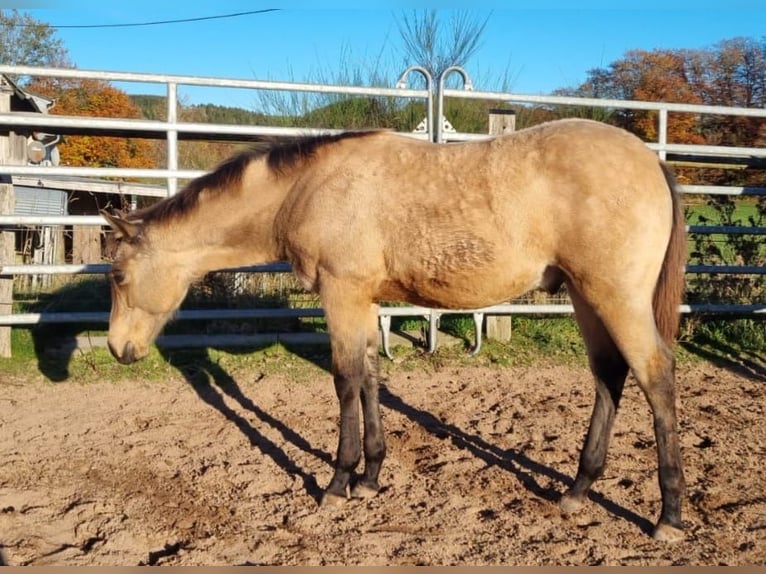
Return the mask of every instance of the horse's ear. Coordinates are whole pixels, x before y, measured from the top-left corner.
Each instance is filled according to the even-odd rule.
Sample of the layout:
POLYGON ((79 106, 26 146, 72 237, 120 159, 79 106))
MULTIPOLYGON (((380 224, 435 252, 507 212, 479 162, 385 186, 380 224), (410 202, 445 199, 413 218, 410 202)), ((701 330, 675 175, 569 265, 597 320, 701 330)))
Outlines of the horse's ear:
POLYGON ((141 229, 140 222, 133 222, 111 214, 105 210, 100 210, 100 214, 105 218, 107 222, 115 233, 116 237, 128 241, 134 240, 139 236, 141 229))

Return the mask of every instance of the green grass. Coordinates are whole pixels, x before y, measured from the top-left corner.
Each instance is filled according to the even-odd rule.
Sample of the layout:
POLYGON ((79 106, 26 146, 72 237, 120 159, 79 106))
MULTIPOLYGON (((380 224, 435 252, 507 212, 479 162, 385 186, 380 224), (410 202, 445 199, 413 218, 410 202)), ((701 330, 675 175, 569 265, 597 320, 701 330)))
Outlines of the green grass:
MULTIPOLYGON (((297 346, 289 348, 279 343, 248 349, 153 349, 145 360, 130 366, 119 365, 104 348, 98 348, 87 351, 60 349, 52 346, 53 337, 40 337, 40 327, 33 329, 13 328, 13 359, 0 359, 0 368, 8 376, 21 379, 49 380, 55 382, 73 381, 84 382, 113 381, 135 378, 150 381, 159 381, 180 376, 192 380, 216 368, 223 368, 230 373, 255 371, 268 374, 279 373, 295 378, 312 377, 326 375, 330 367, 329 346, 297 346)), ((534 319, 514 316, 512 341, 506 344, 485 340, 478 356, 470 356, 468 346, 473 343, 473 321, 468 325, 463 317, 455 316, 452 330, 464 325, 464 344, 441 344, 433 355, 420 347, 400 346, 393 348, 394 362, 381 357, 381 367, 384 374, 396 370, 410 370, 429 371, 448 366, 495 366, 530 365, 540 362, 586 366, 583 345, 572 318, 534 319)), ((79 336, 101 336, 106 334, 101 330, 81 330, 79 336)), ((78 331, 73 325, 72 332, 78 331)))
MULTIPOLYGON (((13 359, 0 359, 0 365, 5 381, 71 382, 89 384, 133 379, 154 382, 176 379, 197 383, 225 374, 234 378, 279 374, 295 381, 329 376, 330 360, 329 346, 288 346, 273 344, 247 349, 221 349, 211 348, 162 350, 154 347, 147 358, 131 366, 119 365, 104 348, 87 351, 56 349, 42 344, 34 329, 16 328, 12 330, 13 359)), ((441 369, 477 366, 493 368, 542 365, 559 365, 584 368, 588 365, 584 346, 573 317, 513 317, 511 342, 505 343, 484 340, 480 353, 474 357, 469 355, 473 326, 465 324, 463 344, 441 344, 433 355, 421 347, 399 346, 393 349, 394 361, 381 357, 381 369, 384 376, 397 372, 434 372, 441 369)), ((766 331, 764 322, 748 319, 706 321, 686 319, 676 354, 680 367, 702 361, 712 361, 725 367, 736 369, 746 375, 766 379, 766 331)), ((92 335, 103 335, 103 331, 93 330, 92 335)))
MULTIPOLYGON (((713 206, 705 204, 692 204, 687 207, 686 215, 687 223, 693 225, 715 224, 714 222, 718 221, 720 212, 713 206)), ((744 225, 749 225, 749 221, 751 217, 758 218, 758 209, 756 203, 752 201, 739 201, 735 207, 732 216, 732 221, 738 221, 744 225)))
MULTIPOLYGON (((722 234, 704 234, 690 233, 687 244, 691 263, 715 263, 728 262, 733 263, 737 260, 740 250, 747 249, 755 254, 759 252, 766 258, 766 248, 763 243, 762 236, 738 236, 722 234), (710 257, 715 260, 707 261, 710 257)), ((753 221, 757 223, 759 219, 759 212, 758 205, 752 200, 740 200, 726 207, 732 210, 727 220, 719 208, 706 204, 694 204, 687 207, 686 212, 686 220, 689 225, 740 225, 744 227, 750 227, 753 221)))

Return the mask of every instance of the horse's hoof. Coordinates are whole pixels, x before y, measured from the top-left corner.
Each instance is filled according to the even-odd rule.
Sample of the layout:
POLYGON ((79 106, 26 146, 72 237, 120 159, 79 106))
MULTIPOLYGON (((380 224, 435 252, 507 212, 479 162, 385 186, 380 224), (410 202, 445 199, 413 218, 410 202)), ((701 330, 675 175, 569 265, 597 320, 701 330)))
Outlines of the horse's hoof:
POLYGON ((574 496, 566 492, 561 498, 559 502, 559 506, 562 513, 567 514, 573 514, 577 512, 582 508, 583 504, 583 499, 574 496))
POLYGON ((378 489, 361 483, 357 483, 354 487, 351 492, 351 497, 359 499, 369 499, 375 497, 378 493, 378 489))
POLYGON ((677 542, 683 540, 685 537, 683 529, 666 524, 660 523, 656 527, 653 533, 654 540, 662 542, 677 542))
POLYGON ((346 503, 347 497, 332 493, 328 492, 325 492, 322 497, 320 504, 320 508, 325 509, 332 509, 341 506, 346 503))

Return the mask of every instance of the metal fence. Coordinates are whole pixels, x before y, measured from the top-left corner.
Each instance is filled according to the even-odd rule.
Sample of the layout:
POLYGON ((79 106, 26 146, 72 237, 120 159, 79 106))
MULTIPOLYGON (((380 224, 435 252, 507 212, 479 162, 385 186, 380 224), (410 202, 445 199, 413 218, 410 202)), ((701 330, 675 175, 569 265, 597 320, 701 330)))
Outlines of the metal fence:
MULTIPOLYGON (((407 135, 437 142, 487 138, 487 134, 465 133, 444 133, 442 120, 445 98, 479 99, 515 104, 654 111, 658 118, 658 140, 646 144, 665 160, 669 155, 751 161, 766 161, 766 149, 756 148, 676 144, 668 141, 668 113, 737 117, 766 118, 766 110, 746 108, 532 95, 474 90, 469 77, 460 67, 449 68, 435 80, 423 69, 415 66, 404 71, 394 88, 347 86, 206 77, 42 68, 0 65, 0 74, 82 79, 161 86, 166 96, 166 120, 147 120, 120 118, 73 117, 32 113, 0 113, 1 131, 44 131, 55 133, 154 138, 166 141, 167 165, 156 169, 109 168, 17 165, 6 165, 1 168, 2 174, 15 178, 83 177, 129 179, 153 178, 164 180, 166 195, 176 194, 180 180, 202 176, 202 171, 179 169, 178 139, 218 140, 225 138, 240 141, 266 136, 286 136, 331 132, 335 130, 183 122, 179 120, 179 87, 200 87, 392 98, 424 101, 429 119, 425 133, 407 135), (424 89, 407 88, 408 76, 413 72, 424 77, 426 85, 424 89), (445 78, 452 73, 460 74, 464 89, 445 88, 445 78)), ((413 306, 382 307, 380 313, 384 347, 387 353, 391 318, 397 316, 420 316, 428 319, 429 349, 435 349, 437 328, 441 314, 467 313, 472 316, 476 324, 477 339, 474 352, 480 348, 482 323, 486 315, 539 314, 568 314, 574 312, 570 304, 509 303, 476 310, 440 310, 413 306)), ((311 316, 322 315, 321 309, 283 309, 213 309, 180 311, 178 319, 209 319, 311 316)), ((102 274, 109 271, 109 264, 28 265, 2 264, 0 276, 102 274)), ((108 322, 108 313, 44 312, 0 315, 0 325, 26 325, 42 323, 87 322, 108 322)), ((0 214, 0 229, 18 226, 105 225, 101 216, 20 216, 0 214)), ((766 314, 766 304, 732 304, 681 305, 683 313, 766 314)), ((766 187, 680 186, 681 193, 692 194, 750 196, 766 196, 766 187)), ((687 273, 764 274, 764 267, 729 266, 688 266, 687 273)), ((702 226, 688 226, 691 233, 735 234, 740 233, 766 235, 766 227, 702 226)), ((279 264, 242 269, 247 272, 289 272, 289 265, 279 264)), ((220 341, 237 343, 234 338, 221 337, 220 341)), ((211 338, 196 338, 203 344, 210 344, 211 338)), ((157 195, 156 191, 146 191, 145 195, 157 195)), ((143 194, 140 189, 131 193, 143 194)))

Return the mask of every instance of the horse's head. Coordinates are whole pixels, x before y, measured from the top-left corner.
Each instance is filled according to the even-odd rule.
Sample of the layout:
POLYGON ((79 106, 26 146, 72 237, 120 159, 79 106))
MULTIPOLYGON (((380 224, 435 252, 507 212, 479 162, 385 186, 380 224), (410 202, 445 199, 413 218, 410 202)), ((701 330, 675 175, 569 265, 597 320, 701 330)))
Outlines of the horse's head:
POLYGON ((129 220, 101 212, 113 230, 113 263, 110 275, 111 293, 111 310, 109 323, 108 344, 110 351, 120 363, 129 364, 147 356, 150 347, 163 327, 184 299, 191 281, 179 266, 174 265, 164 246, 154 244, 145 224, 139 220, 129 220))

